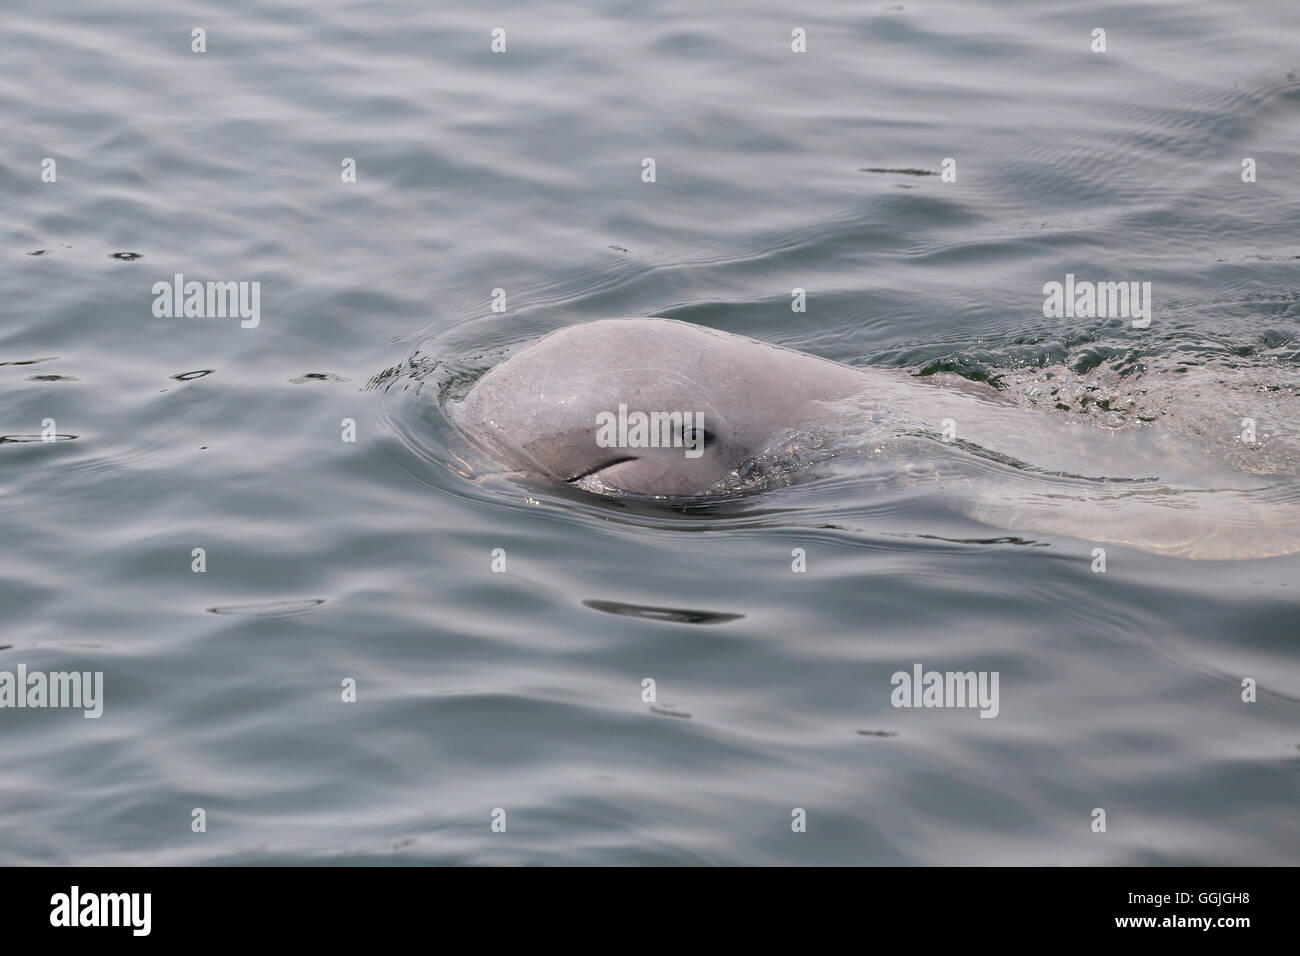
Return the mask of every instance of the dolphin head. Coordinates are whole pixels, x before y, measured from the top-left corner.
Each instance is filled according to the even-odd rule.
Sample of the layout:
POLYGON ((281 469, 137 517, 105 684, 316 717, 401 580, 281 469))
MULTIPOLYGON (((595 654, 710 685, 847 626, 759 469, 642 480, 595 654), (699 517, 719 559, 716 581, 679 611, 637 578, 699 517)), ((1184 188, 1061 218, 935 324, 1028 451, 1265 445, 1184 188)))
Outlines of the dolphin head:
POLYGON ((483 375, 461 402, 450 405, 448 415, 461 431, 503 465, 596 492, 659 496, 705 495, 747 461, 760 455, 775 437, 812 420, 815 401, 848 395, 859 385, 855 369, 737 336, 667 319, 612 319, 561 329, 518 352, 483 375))

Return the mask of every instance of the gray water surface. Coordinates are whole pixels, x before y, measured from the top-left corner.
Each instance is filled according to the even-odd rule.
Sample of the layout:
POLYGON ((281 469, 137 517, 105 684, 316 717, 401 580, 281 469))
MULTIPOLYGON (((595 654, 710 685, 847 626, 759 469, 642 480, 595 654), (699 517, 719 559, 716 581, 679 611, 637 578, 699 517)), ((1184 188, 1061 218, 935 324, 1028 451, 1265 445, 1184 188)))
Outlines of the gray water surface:
POLYGON ((666 315, 860 365, 995 381, 1048 415, 1096 418, 1090 388, 1135 399, 1157 381, 1161 415, 1230 452, 1244 416, 1277 440, 1293 438, 1300 286, 1300 7, 1290 3, 692 3, 8 3, 0 48, 0 435, 0 671, 103 671, 104 712, 0 708, 0 863, 1295 864, 1300 857, 1300 664, 1296 655, 1298 557, 1193 563, 1108 544, 1106 573, 1095 573, 1092 541, 1001 530, 951 511, 924 481, 874 496, 835 476, 713 507, 659 509, 464 477, 441 405, 516 347, 558 327, 610 315, 666 315), (1043 284, 1066 276, 1152 282, 1154 322, 1043 317, 1043 284), (891 675, 915 666, 1000 674, 1000 714, 891 706, 891 675), (261 320, 155 317, 153 284, 186 279, 261 282, 261 320), (791 52, 792 29, 807 30, 807 53, 791 52), (1047 369, 1060 396, 1032 392, 1047 369), (1258 701, 1242 702, 1242 679, 1258 681, 1258 701))

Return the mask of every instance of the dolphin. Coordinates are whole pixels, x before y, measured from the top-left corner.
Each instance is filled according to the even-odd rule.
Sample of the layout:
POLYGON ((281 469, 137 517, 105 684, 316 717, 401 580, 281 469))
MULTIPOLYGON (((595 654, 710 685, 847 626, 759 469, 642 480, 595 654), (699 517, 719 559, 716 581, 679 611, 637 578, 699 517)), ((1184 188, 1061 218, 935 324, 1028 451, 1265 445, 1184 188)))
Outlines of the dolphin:
POLYGON ((501 462, 589 489, 649 496, 691 496, 708 494, 724 477, 761 453, 780 433, 816 422, 823 402, 855 394, 861 387, 860 371, 831 361, 673 319, 600 320, 555 331, 488 371, 451 412, 453 423, 501 462), (618 413, 619 406, 650 416, 658 414, 661 427, 635 447, 611 447, 599 441, 598 416, 618 413), (661 421, 674 415, 699 424, 694 434, 670 434, 665 444, 661 421))
POLYGON ((1197 446, 1157 428, 1109 429, 1010 403, 992 387, 951 376, 918 377, 899 370, 851 366, 738 335, 664 318, 604 319, 559 329, 524 348, 482 375, 461 401, 447 404, 448 419, 502 468, 599 494, 673 500, 754 490, 773 474, 787 475, 812 458, 888 462, 891 475, 933 484, 972 518, 1007 530, 1055 533, 1180 557, 1216 559, 1269 556, 1300 551, 1300 514, 1294 481, 1268 481, 1216 464, 1197 446))

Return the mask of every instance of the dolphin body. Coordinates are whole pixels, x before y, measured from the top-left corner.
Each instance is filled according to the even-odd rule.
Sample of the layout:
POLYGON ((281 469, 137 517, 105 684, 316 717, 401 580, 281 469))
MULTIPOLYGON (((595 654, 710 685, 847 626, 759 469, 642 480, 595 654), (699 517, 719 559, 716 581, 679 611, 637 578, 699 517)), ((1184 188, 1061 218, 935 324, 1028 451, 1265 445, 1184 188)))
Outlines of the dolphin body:
POLYGON ((991 387, 953 377, 918 378, 899 371, 853 367, 726 332, 661 318, 605 319, 552 332, 483 374, 461 401, 448 404, 451 423, 504 468, 598 493, 670 500, 752 490, 829 443, 840 450, 819 457, 887 462, 895 478, 931 482, 971 517, 997 527, 1130 545, 1149 552, 1189 558, 1224 559, 1272 556, 1300 551, 1300 505, 1295 481, 1270 481, 1217 465, 1199 448, 1152 426, 1117 431, 1010 404, 991 387))

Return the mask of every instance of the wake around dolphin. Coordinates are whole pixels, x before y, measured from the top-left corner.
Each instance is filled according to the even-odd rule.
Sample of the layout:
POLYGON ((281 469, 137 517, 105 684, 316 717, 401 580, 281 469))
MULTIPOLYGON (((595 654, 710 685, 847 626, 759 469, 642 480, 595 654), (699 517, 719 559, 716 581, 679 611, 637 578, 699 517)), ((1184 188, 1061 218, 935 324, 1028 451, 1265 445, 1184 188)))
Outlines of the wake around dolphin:
POLYGON ((1300 551, 1300 513, 1294 476, 1258 476, 1215 464, 1196 444, 1152 426, 1114 430, 1011 404, 992 388, 955 378, 923 378, 892 370, 858 368, 740 336, 665 318, 605 319, 554 331, 483 374, 464 398, 446 409, 453 424, 503 468, 602 494, 672 499, 753 490, 776 464, 815 458, 885 462, 895 476, 930 484, 969 516, 996 527, 1119 543, 1178 557, 1220 559, 1270 556, 1300 551), (840 450, 817 456, 800 452, 825 447, 828 435, 840 450))

